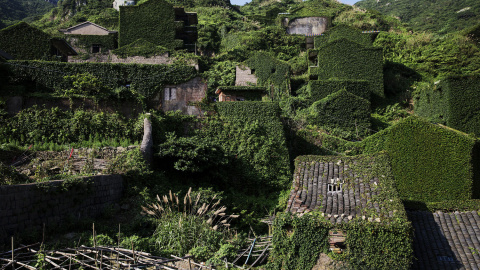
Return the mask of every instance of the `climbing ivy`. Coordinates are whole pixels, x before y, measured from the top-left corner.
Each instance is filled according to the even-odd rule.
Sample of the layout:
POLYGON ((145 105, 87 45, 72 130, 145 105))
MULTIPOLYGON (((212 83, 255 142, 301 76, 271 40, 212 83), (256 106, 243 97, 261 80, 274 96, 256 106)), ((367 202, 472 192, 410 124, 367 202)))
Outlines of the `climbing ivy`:
POLYGON ((444 126, 432 124, 421 118, 412 116, 378 133, 367 138, 360 143, 367 153, 373 153, 379 151, 386 150, 391 158, 392 168, 401 198, 405 200, 413 200, 427 202, 478 198, 480 191, 478 178, 479 174, 477 166, 479 157, 478 144, 476 138, 444 126))
POLYGON ((282 96, 288 95, 290 91, 290 66, 286 63, 280 60, 278 60, 266 53, 262 52, 257 52, 245 62, 248 67, 254 71, 257 78, 258 79, 257 84, 266 87, 275 89, 273 98, 278 98, 282 96))
POLYGON ((31 60, 36 59, 48 59, 51 48, 50 35, 24 22, 20 22, 1 30, 0 31, 0 48, 17 59, 27 59, 31 60))
POLYGON ((129 44, 140 38, 142 38, 156 45, 163 46, 169 49, 173 49, 183 46, 183 41, 175 39, 176 30, 175 17, 175 13, 173 5, 163 0, 150 0, 135 6, 121 6, 120 9, 119 46, 122 47, 129 44))
POLYGON ((317 210, 299 215, 288 213, 281 213, 276 216, 273 226, 273 248, 267 269, 312 269, 316 262, 320 252, 325 253, 337 260, 347 263, 349 268, 358 269, 409 269, 413 258, 412 235, 413 231, 397 193, 388 157, 384 152, 376 155, 367 156, 345 157, 311 156, 300 156, 295 161, 297 170, 302 166, 313 166, 317 162, 331 162, 335 163, 339 160, 351 164, 352 173, 363 179, 371 179, 375 177, 379 179, 377 192, 368 199, 367 204, 379 203, 379 212, 372 208, 361 209, 362 214, 355 216, 349 222, 336 223, 326 219, 325 215, 317 210), (343 253, 335 255, 328 252, 328 230, 342 230, 346 236, 346 247, 343 253), (376 221, 368 217, 380 217, 380 221, 376 221))
POLYGON ((168 84, 177 84, 185 82, 195 77, 197 74, 195 67, 182 64, 163 65, 127 64, 97 63, 69 63, 57 62, 35 61, 10 61, 8 64, 13 71, 14 75, 12 78, 17 83, 33 81, 38 85, 45 87, 51 91, 54 89, 65 89, 69 87, 63 79, 64 76, 73 75, 81 73, 90 73, 100 80, 106 86, 112 88, 123 86, 129 87, 139 94, 146 98, 151 98, 156 94, 163 90, 163 85, 168 84))

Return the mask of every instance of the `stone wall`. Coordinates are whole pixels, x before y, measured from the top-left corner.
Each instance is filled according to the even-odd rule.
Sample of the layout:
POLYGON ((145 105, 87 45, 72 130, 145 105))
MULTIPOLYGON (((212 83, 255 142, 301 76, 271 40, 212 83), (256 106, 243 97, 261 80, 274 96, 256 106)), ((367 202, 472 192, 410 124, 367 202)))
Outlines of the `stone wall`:
POLYGON ((201 115, 201 110, 197 107, 192 104, 196 102, 200 102, 206 95, 207 87, 206 81, 205 83, 201 77, 197 77, 187 82, 177 85, 166 85, 165 88, 176 88, 176 98, 172 100, 165 100, 164 92, 159 93, 153 100, 153 107, 160 110, 167 111, 172 111, 181 110, 184 114, 193 115, 201 115))
MULTIPOLYGON (((77 63, 89 62, 120 63, 126 63, 133 64, 131 63, 146 64, 169 64, 173 63, 174 58, 170 58, 168 53, 160 55, 148 57, 138 56, 133 56, 124 58, 120 58, 120 57, 110 52, 106 53, 101 53, 93 54, 87 59, 81 59, 77 56, 68 56, 68 62, 77 63)), ((74 48, 78 51, 83 51, 79 48, 74 48)))
POLYGON ((287 27, 287 34, 295 34, 311 36, 312 35, 319 35, 326 31, 328 26, 328 18, 324 17, 307 17, 303 18, 298 18, 290 20, 288 18, 284 18, 283 24, 287 27))
POLYGON ((42 226, 57 226, 67 219, 73 221, 82 219, 86 217, 95 217, 102 213, 105 207, 120 200, 124 189, 123 180, 120 175, 103 175, 97 176, 82 178, 84 185, 76 183, 69 185, 64 180, 51 181, 41 185, 33 184, 0 186, 0 245, 7 244, 11 236, 29 229, 36 229, 41 230, 42 226), (89 179, 90 184, 86 184, 89 179))
POLYGON ((245 66, 237 66, 236 69, 236 78, 235 85, 238 86, 245 86, 256 85, 257 83, 257 78, 254 74, 254 71, 253 71, 249 68, 245 66))

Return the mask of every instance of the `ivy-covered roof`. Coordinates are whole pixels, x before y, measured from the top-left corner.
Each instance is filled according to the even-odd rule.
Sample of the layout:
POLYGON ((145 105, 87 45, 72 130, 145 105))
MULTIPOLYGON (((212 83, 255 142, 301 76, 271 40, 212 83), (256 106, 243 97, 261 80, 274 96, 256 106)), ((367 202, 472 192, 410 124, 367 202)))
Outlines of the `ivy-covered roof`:
POLYGON ((299 214, 315 211, 319 211, 333 223, 347 222, 355 218, 359 218, 377 222, 387 222, 394 218, 406 218, 405 211, 396 191, 387 155, 383 153, 375 155, 350 157, 338 156, 300 156, 296 158, 293 184, 288 202, 286 211, 299 214))
POLYGON ((412 265, 412 269, 476 269, 480 263, 480 245, 479 241, 480 237, 480 217, 477 211, 465 212, 455 212, 447 213, 439 211, 434 213, 428 212, 418 211, 408 213, 409 218, 412 222, 414 229, 414 252, 416 259, 412 265))

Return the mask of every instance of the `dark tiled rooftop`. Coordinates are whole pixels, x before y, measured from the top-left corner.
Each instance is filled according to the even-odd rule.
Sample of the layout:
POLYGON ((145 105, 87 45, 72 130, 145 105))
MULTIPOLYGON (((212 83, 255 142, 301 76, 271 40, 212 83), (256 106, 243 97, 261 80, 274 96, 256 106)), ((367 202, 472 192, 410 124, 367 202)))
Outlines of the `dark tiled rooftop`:
POLYGON ((461 213, 457 212, 452 213, 436 212, 419 212, 408 212, 408 216, 411 221, 415 231, 414 236, 414 255, 418 259, 414 261, 413 269, 480 269, 480 215, 475 211, 461 213))
MULTIPOLYGON (((297 162, 295 171, 293 187, 292 188, 286 210, 293 213, 304 213, 316 210, 321 212, 332 222, 337 223, 346 222, 356 217, 365 218, 379 222, 380 218, 376 217, 372 218, 365 217, 365 212, 372 211, 379 213, 384 210, 375 199, 382 191, 379 178, 375 176, 368 179, 362 179, 369 173, 357 173, 356 166, 357 162, 352 159, 338 157, 329 161, 317 161, 297 162), (332 187, 332 183, 335 184, 337 189, 341 186, 341 191, 332 187)), ((371 168, 363 168, 368 170, 371 168)), ((387 215, 391 216, 391 212, 387 215)))

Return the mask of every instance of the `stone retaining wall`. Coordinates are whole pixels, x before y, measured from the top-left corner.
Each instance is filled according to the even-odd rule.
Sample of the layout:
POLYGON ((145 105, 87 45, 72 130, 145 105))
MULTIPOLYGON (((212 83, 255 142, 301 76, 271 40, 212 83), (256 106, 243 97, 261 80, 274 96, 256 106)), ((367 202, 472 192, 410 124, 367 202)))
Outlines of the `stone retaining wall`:
POLYGON ((124 189, 123 180, 120 175, 100 175, 98 176, 80 178, 82 181, 68 181, 60 180, 47 182, 41 185, 35 184, 14 185, 0 186, 0 245, 7 244, 11 236, 28 229, 41 229, 44 223, 47 226, 56 226, 61 224, 65 219, 74 220, 78 220, 88 217, 95 217, 102 213, 105 207, 120 200, 124 189))

